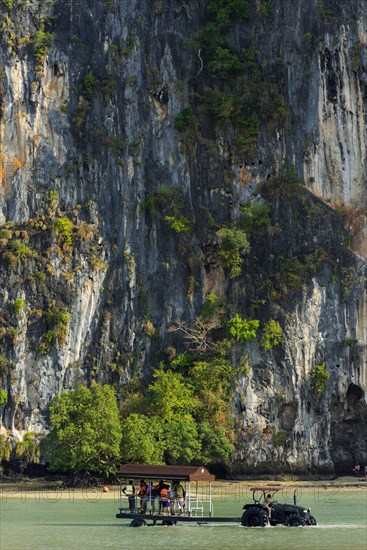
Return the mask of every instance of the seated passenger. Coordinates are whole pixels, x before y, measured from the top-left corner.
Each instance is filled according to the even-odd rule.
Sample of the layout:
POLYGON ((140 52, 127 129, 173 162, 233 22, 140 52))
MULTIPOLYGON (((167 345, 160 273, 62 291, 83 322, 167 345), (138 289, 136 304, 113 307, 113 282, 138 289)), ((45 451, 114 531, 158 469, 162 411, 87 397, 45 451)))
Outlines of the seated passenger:
POLYGON ((272 508, 273 502, 271 496, 271 494, 266 494, 268 495, 264 498, 263 505, 263 507, 267 510, 270 520, 272 508))

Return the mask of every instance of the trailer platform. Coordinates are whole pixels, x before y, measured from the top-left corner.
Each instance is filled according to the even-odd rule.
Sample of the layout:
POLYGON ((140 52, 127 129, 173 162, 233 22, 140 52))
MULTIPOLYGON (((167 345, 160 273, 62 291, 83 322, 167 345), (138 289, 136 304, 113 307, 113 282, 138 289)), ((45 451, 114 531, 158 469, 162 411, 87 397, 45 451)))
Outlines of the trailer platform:
POLYGON ((222 517, 202 516, 166 515, 157 515, 136 513, 120 512, 115 517, 119 519, 130 519, 131 521, 130 526, 134 527, 164 525, 175 525, 179 523, 195 523, 200 525, 212 523, 236 523, 241 524, 241 517, 222 517))

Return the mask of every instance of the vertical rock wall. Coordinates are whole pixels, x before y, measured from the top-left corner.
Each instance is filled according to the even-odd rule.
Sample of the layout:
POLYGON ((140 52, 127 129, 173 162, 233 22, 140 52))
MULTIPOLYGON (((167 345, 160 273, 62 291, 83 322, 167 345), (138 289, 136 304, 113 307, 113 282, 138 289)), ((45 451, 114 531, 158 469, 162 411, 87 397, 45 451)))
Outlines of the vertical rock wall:
MULTIPOLYGON (((366 227, 366 35, 364 2, 356 0, 335 6, 325 0, 273 0, 271 17, 261 17, 260 2, 251 1, 251 19, 236 31, 242 41, 252 36, 265 64, 278 60, 284 69, 283 87, 291 112, 289 127, 262 127, 254 159, 230 160, 225 137, 218 132, 210 144, 201 135, 188 146, 175 128, 175 118, 196 96, 189 79, 200 70, 200 55, 186 43, 202 25, 206 3, 196 1, 174 2, 141 0, 84 2, 31 2, 10 12, 1 6, 3 21, 0 49, 0 223, 13 222, 19 232, 46 210, 51 191, 57 191, 58 205, 54 215, 74 211, 75 233, 82 222, 93 226, 93 238, 76 241, 71 261, 59 256, 55 248, 46 262, 53 270, 44 285, 29 282, 29 273, 41 271, 40 260, 20 262, 14 271, 1 259, 2 308, 9 311, 18 296, 28 304, 16 321, 18 333, 15 343, 4 339, 2 350, 13 366, 1 383, 9 392, 9 404, 3 409, 2 427, 21 437, 25 431, 47 429, 47 403, 62 389, 95 379, 122 385, 135 373, 148 376, 160 352, 169 344, 182 351, 184 344, 167 333, 170 321, 193 321, 209 291, 225 298, 231 311, 243 310, 249 297, 245 284, 230 282, 218 257, 216 240, 207 212, 220 224, 239 220, 241 204, 260 199, 256 188, 278 172, 283 162, 293 164, 311 194, 307 199, 320 210, 293 224, 292 217, 303 208, 294 202, 293 211, 281 200, 273 200, 273 219, 282 230, 270 244, 252 243, 251 261, 245 265, 250 277, 253 263, 266 271, 274 258, 302 255, 313 244, 327 248, 328 263, 314 273, 300 293, 268 307, 281 322, 285 336, 281 349, 266 352, 257 344, 241 350, 251 354, 251 370, 234 389, 233 402, 237 439, 231 472, 328 470, 346 467, 355 460, 367 460, 366 443, 353 444, 353 436, 363 433, 366 442, 366 227), (46 332, 45 321, 34 322, 33 311, 46 308, 54 298, 66 304, 70 318, 65 343, 41 358, 34 343, 46 332), (179 201, 193 226, 189 237, 171 233, 164 219, 174 201, 179 201), (331 376, 324 395, 315 401, 309 387, 310 367, 324 361, 331 376), (35 37, 41 28, 55 36, 42 59, 35 60, 35 37), (155 212, 148 206, 152 196, 162 201, 161 188, 171 190, 155 212), (93 268, 96 256, 109 264, 106 271, 93 268), (160 338, 152 339, 145 327, 150 321, 160 338), (64 271, 76 273, 71 284, 65 284, 64 271)), ((38 257, 45 258, 47 245, 37 240, 38 257)), ((258 285, 258 274, 250 284, 258 285)))

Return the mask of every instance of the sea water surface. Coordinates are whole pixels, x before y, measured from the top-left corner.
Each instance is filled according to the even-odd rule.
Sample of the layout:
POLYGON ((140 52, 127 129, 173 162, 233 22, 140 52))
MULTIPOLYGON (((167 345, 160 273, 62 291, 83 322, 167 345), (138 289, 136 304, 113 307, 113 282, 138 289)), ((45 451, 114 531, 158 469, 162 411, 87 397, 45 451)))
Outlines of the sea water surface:
MULTIPOLYGON (((263 528, 245 528, 235 524, 214 524, 209 525, 183 524, 175 526, 165 526, 130 528, 128 520, 120 520, 115 517, 119 507, 117 487, 106 494, 100 490, 70 491, 59 491, 41 490, 32 492, 19 488, 9 491, 2 491, 0 503, 0 550, 77 550, 85 548, 89 550, 110 549, 175 549, 208 548, 215 550, 265 548, 273 550, 297 549, 330 550, 367 550, 367 492, 365 487, 345 489, 319 487, 315 489, 304 489, 300 491, 298 504, 310 507, 318 522, 316 527, 287 528, 283 526, 263 528)), ((241 516, 244 501, 249 501, 250 492, 244 495, 242 490, 234 494, 232 490, 228 496, 224 490, 214 496, 214 516, 241 516)), ((291 502, 290 494, 278 497, 279 502, 291 502)))

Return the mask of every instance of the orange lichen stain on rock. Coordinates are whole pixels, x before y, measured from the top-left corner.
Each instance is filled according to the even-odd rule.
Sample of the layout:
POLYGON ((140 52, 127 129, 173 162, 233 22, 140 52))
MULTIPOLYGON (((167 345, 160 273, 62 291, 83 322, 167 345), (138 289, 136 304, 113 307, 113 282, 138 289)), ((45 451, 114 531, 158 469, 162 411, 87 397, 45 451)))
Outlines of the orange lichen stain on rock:
POLYGON ((8 193, 10 186, 10 179, 19 169, 23 168, 23 164, 19 158, 14 155, 9 157, 1 152, 0 154, 0 187, 2 187, 3 193, 8 193))
POLYGON ((243 166, 244 167, 240 167, 239 176, 239 184, 240 186, 244 186, 252 181, 253 178, 251 173, 250 172, 247 168, 243 166))
POLYGON ((22 162, 18 158, 14 156, 12 159, 11 164, 12 172, 12 176, 18 169, 22 168, 22 162))
POLYGON ((350 206, 343 206, 339 208, 343 215, 344 228, 350 235, 352 239, 351 242, 351 247, 360 257, 367 257, 367 207, 361 208, 354 208, 350 206))

